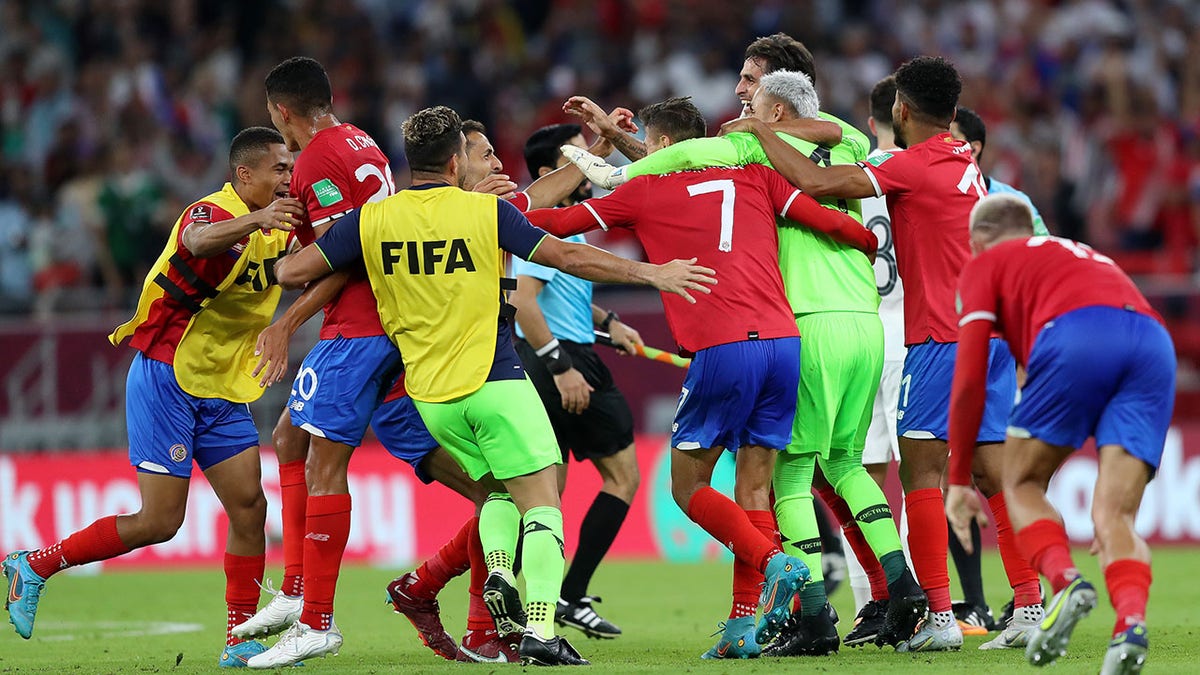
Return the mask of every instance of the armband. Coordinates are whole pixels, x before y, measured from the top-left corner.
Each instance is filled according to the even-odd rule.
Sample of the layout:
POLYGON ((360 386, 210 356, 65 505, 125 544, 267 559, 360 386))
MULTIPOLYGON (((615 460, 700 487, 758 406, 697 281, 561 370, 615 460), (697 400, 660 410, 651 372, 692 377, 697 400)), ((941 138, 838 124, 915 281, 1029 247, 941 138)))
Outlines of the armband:
POLYGON ((558 375, 564 373, 573 367, 572 360, 556 338, 552 338, 547 344, 536 350, 536 354, 546 366, 552 375, 558 375))
POLYGON ((610 332, 610 326, 613 321, 619 321, 619 317, 617 313, 613 311, 609 311, 606 316, 600 324, 601 329, 606 332, 610 332))

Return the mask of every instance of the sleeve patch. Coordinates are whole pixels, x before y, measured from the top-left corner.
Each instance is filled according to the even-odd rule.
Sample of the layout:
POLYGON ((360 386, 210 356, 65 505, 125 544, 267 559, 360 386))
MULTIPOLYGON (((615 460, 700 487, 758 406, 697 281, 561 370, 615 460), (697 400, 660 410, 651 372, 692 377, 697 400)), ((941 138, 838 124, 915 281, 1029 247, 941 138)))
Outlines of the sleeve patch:
POLYGON ((326 178, 314 183, 312 187, 313 192, 316 197, 319 204, 323 207, 327 207, 337 203, 343 200, 343 196, 338 187, 330 179, 326 178))
POLYGON ((195 223, 203 223, 207 224, 212 222, 213 213, 211 205, 201 203, 193 206, 188 215, 188 221, 195 223))
POLYGON ((893 153, 884 152, 872 157, 868 157, 865 161, 869 164, 877 167, 879 166, 888 160, 894 157, 893 153))

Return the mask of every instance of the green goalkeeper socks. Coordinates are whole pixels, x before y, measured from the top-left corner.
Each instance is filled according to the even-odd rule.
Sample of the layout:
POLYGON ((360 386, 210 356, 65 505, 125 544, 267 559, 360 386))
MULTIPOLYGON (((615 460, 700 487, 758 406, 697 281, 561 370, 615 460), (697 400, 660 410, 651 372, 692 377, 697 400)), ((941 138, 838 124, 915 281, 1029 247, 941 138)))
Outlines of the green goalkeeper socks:
POLYGON ((522 556, 522 566, 526 581, 526 597, 527 627, 536 630, 538 635, 547 639, 554 636, 554 612, 560 593, 564 564, 563 520, 561 511, 556 507, 542 506, 529 509, 524 516, 524 542, 522 556))
POLYGON ((488 571, 503 570, 512 573, 516 547, 521 521, 521 516, 509 493, 492 492, 488 497, 480 510, 479 521, 480 542, 483 550, 488 571))

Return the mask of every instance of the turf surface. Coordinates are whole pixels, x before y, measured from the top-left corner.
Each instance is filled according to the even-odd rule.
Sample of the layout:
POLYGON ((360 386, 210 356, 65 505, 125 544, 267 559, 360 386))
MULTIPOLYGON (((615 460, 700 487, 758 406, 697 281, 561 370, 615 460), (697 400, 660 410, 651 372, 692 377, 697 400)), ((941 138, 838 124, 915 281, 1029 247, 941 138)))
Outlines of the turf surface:
MULTIPOLYGON (((145 573, 115 572, 96 576, 62 575, 51 580, 43 597, 33 639, 24 642, 7 625, 0 637, 0 673, 130 673, 153 672, 192 673, 215 671, 223 633, 223 576, 216 570, 145 573)), ((728 611, 730 570, 723 564, 670 565, 663 563, 609 562, 600 568, 591 590, 605 598, 596 609, 622 627, 625 635, 614 641, 588 640, 574 630, 565 632, 575 646, 595 664, 589 673, 761 673, 778 671, 781 665, 774 660, 710 662, 697 658, 717 639, 709 636, 728 611)), ((309 661, 303 673, 494 672, 521 667, 446 663, 422 646, 410 624, 384 604, 384 586, 397 571, 356 567, 342 571, 336 617, 346 639, 340 656, 309 661)), ((1156 551, 1149 621, 1151 641, 1149 672, 1200 672, 1200 649, 1197 645, 1200 587, 1192 577, 1200 557, 1197 549, 1165 548, 1156 551)), ((1020 652, 976 650, 985 637, 968 637, 961 653, 907 655, 875 648, 845 649, 830 658, 789 659, 788 666, 810 668, 825 672, 878 672, 895 673, 984 672, 989 668, 1016 668, 1033 672, 1020 652)), ((1100 606, 1077 629, 1068 654, 1053 667, 1052 674, 1096 673, 1114 620, 1095 560, 1080 550, 1076 557, 1085 575, 1100 589, 1100 606)), ((443 617, 453 636, 461 635, 466 609, 465 579, 457 580, 442 594, 443 617)), ((995 554, 984 559, 985 584, 996 612, 1010 596, 995 554)), ((851 592, 844 585, 832 599, 843 620, 838 629, 844 636, 853 620, 851 592)))

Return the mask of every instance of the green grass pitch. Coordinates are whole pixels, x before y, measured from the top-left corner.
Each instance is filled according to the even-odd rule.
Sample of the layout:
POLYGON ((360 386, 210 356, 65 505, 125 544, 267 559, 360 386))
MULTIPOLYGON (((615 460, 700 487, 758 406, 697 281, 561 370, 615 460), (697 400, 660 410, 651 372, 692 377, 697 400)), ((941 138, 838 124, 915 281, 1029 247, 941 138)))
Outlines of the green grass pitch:
MULTIPOLYGON (((216 671, 223 636, 223 578, 219 570, 146 572, 111 572, 99 576, 61 575, 47 584, 32 641, 23 641, 6 625, 0 639, 0 673, 196 673, 216 671)), ((614 641, 587 640, 574 630, 565 633, 592 664, 591 673, 764 673, 797 666, 822 672, 887 673, 995 672, 998 667, 1033 671, 1019 651, 981 652, 976 649, 985 638, 968 638, 961 653, 907 655, 875 648, 845 649, 832 657, 759 661, 701 661, 698 656, 716 640, 710 634, 729 609, 730 567, 723 564, 672 565, 664 563, 608 562, 599 569, 591 590, 605 598, 598 610, 623 628, 625 635, 614 641)), ((423 647, 410 624, 384 604, 384 586, 397 571, 352 566, 341 573, 336 619, 346 638, 340 656, 310 660, 301 673, 424 673, 517 671, 521 667, 448 663, 423 647)), ((1200 550, 1166 547, 1155 551, 1153 588, 1149 612, 1151 647, 1148 672, 1200 672, 1200 647, 1198 643, 1200 588, 1194 578, 1200 550)), ((1056 674, 1097 672, 1113 620, 1096 561, 1078 550, 1077 560, 1101 593, 1100 606, 1077 629, 1068 655, 1045 672, 1056 674)), ((456 639, 465 625, 466 579, 458 579, 441 595, 444 621, 456 639)), ((984 559, 985 585, 996 612, 1010 596, 996 554, 984 559)), ((838 631, 844 635, 853 619, 851 593, 845 585, 831 598, 843 619, 838 631)))

